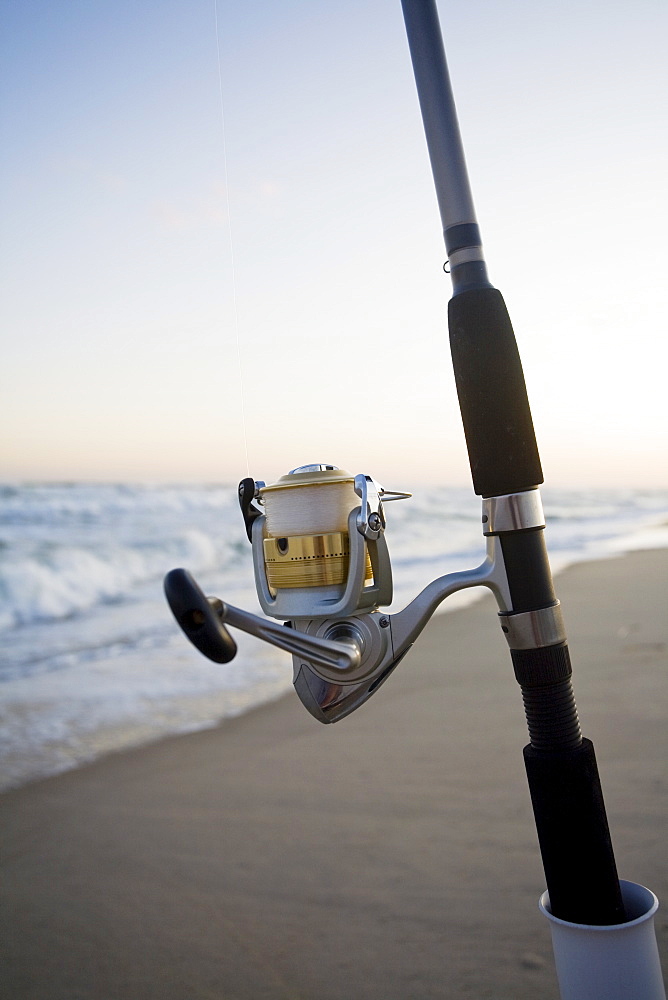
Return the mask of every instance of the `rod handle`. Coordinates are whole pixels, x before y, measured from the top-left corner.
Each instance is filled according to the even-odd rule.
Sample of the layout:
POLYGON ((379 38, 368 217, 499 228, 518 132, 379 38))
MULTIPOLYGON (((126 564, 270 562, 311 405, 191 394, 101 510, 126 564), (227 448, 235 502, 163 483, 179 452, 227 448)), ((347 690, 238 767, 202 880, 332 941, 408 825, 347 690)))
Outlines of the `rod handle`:
POLYGON ((580 924, 603 925, 623 923, 626 918, 613 852, 593 744, 584 738, 578 748, 542 751, 531 746, 524 747, 524 757, 542 857, 553 914, 562 920, 580 924))
POLYGON ((486 497, 521 492, 544 482, 520 358, 512 326, 503 297, 496 288, 469 289, 456 295, 449 301, 448 318, 452 359, 475 492, 486 497))

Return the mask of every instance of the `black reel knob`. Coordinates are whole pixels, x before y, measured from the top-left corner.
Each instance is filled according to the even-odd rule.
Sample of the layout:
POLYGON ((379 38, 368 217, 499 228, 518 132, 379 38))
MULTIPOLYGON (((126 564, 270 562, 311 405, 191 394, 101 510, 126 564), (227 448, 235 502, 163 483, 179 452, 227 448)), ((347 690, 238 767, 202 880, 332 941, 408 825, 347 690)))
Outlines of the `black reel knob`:
POLYGON ((178 568, 167 573, 164 582, 164 589, 167 600, 174 617, 186 636, 201 653, 211 660, 218 663, 227 663, 233 659, 237 651, 237 645, 227 629, 220 619, 217 609, 224 606, 217 598, 207 598, 190 573, 186 569, 178 568))

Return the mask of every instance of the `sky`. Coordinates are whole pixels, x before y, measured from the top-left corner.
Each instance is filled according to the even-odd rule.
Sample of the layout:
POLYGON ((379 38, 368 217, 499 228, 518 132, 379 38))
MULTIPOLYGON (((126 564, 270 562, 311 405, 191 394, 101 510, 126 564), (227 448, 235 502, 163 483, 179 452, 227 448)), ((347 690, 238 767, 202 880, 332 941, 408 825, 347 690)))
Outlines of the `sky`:
MULTIPOLYGON (((448 350, 446 314, 451 285, 399 0, 37 0, 0 0, 0 337, 0 476, 3 480, 234 481, 247 475, 269 481, 302 464, 325 461, 376 477, 387 489, 411 490, 421 483, 468 484, 470 477, 448 350)), ((441 23, 490 278, 506 298, 522 358, 547 483, 563 486, 668 487, 668 284, 666 280, 668 15, 666 0, 533 2, 529 0, 439 0, 441 23)))

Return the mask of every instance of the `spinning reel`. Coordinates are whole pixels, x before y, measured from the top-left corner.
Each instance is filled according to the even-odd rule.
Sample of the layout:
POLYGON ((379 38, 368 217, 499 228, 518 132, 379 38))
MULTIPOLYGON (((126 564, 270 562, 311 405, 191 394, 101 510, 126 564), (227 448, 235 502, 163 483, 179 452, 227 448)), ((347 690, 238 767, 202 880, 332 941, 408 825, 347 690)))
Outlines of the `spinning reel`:
MULTIPOLYGON (((386 491, 368 475, 352 475, 332 465, 316 464, 295 469, 271 485, 245 478, 239 485, 239 500, 252 550, 257 593, 263 612, 284 624, 264 619, 203 594, 193 577, 184 569, 174 569, 165 577, 165 592, 171 610, 188 639, 206 656, 219 664, 231 661, 237 648, 227 626, 240 629, 293 654, 295 688, 306 709, 322 723, 333 723, 354 711, 378 689, 409 650, 440 603, 449 595, 464 588, 483 585, 494 591, 502 617, 512 607, 498 533, 544 526, 538 490, 483 500, 483 519, 487 541, 487 557, 477 569, 445 575, 432 582, 401 612, 390 615, 378 610, 392 602, 392 571, 385 535, 385 502, 407 498, 410 494, 386 491)), ((507 624, 502 628, 511 641, 507 624)))

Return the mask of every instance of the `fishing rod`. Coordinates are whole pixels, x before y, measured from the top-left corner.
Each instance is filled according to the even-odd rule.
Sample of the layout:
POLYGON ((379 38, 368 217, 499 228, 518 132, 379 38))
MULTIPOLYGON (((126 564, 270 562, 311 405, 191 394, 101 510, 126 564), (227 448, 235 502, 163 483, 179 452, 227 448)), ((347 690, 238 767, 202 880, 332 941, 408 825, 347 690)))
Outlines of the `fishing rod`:
POLYGON ((541 906, 551 925, 563 1000, 664 999, 652 921, 657 899, 645 888, 618 879, 593 746, 581 733, 571 682, 572 671, 561 607, 555 595, 545 541, 545 523, 539 489, 543 477, 517 344, 502 296, 489 282, 471 193, 434 0, 403 0, 404 17, 450 264, 453 292, 448 311, 451 351, 475 493, 482 498, 482 531, 486 545, 485 559, 475 568, 438 577, 397 614, 382 611, 393 601, 392 569, 385 536, 387 502, 410 498, 409 493, 386 490, 368 474, 354 474, 325 462, 299 466, 270 484, 248 477, 239 483, 238 498, 252 554, 257 595, 265 619, 205 594, 186 568, 173 569, 165 578, 165 593, 174 616, 188 639, 206 656, 217 663, 228 663, 237 653, 230 627, 240 629, 293 654, 293 685, 305 708, 321 723, 335 723, 358 709, 378 690, 409 651, 441 602, 459 590, 483 585, 493 592, 499 609, 498 622, 508 644, 514 672, 521 689, 530 738, 524 757, 547 885, 541 906), (643 957, 634 980, 635 992, 617 993, 619 955, 628 969, 635 959, 621 947, 618 929, 643 927, 643 957), (578 926, 595 933, 584 949, 585 959, 578 965, 581 937, 575 947, 567 935, 578 926), (577 992, 596 964, 599 992, 577 992), (565 985, 580 966, 571 991, 565 985))
POLYGON ((451 353, 475 492, 492 507, 513 502, 514 523, 499 525, 490 518, 483 529, 498 536, 508 581, 510 605, 500 613, 516 678, 522 691, 530 740, 524 756, 553 913, 565 919, 588 924, 623 923, 625 915, 593 747, 581 734, 571 679, 572 670, 561 608, 555 594, 545 543, 545 523, 539 511, 539 487, 543 478, 522 367, 511 322, 501 293, 490 285, 472 197, 436 9, 434 0, 401 0, 454 289, 447 311, 451 353))
MULTIPOLYGON (((593 949, 578 971, 571 947, 564 947, 561 924, 620 927, 656 906, 652 893, 624 882, 625 896, 617 872, 593 744, 582 736, 573 693, 572 670, 563 618, 555 593, 545 543, 544 522, 537 523, 538 489, 543 477, 520 358, 511 322, 502 295, 489 281, 468 175, 435 0, 402 0, 404 19, 451 274, 453 294, 447 311, 452 360, 475 493, 483 497, 483 507, 513 504, 513 523, 500 525, 488 518, 485 529, 498 535, 511 604, 498 615, 508 643, 515 676, 521 688, 530 740, 523 754, 548 890, 542 904, 545 914, 551 916, 560 983, 564 997, 653 997, 664 996, 657 954, 636 977, 620 989, 618 953, 614 962, 609 954, 593 976, 593 949)), ((619 934, 610 937, 620 947, 619 934)), ((632 965, 632 956, 626 953, 627 966, 632 965)))

